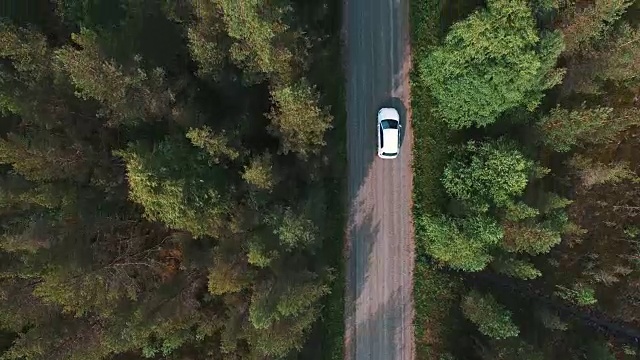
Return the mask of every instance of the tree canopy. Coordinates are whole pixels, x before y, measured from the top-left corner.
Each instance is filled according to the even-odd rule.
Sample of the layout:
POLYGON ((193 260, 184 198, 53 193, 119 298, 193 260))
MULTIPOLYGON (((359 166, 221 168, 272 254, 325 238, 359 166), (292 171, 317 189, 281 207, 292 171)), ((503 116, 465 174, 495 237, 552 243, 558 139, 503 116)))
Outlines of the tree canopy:
POLYGON ((4 360, 203 359, 279 359, 296 357, 327 313, 322 309, 334 285, 334 269, 340 259, 322 246, 343 226, 340 216, 325 211, 330 203, 338 203, 336 186, 341 176, 328 164, 342 161, 323 146, 334 139, 326 134, 333 125, 333 114, 344 104, 327 102, 320 90, 337 93, 341 90, 315 65, 315 56, 340 50, 327 39, 338 35, 325 21, 310 22, 301 14, 312 13, 325 4, 302 4, 286 1, 150 1, 146 0, 88 1, 57 0, 28 6, 28 12, 14 11, 16 2, 0 7, 0 211, 0 289, 0 358, 4 360))
POLYGON ((484 212, 493 206, 505 207, 514 202, 515 198, 523 193, 530 177, 534 175, 534 162, 526 158, 517 148, 515 144, 504 139, 494 141, 480 142, 470 141, 459 149, 446 166, 442 180, 443 185, 448 194, 454 198, 462 201, 472 209, 484 212))
POLYGON ((420 63, 421 78, 430 88, 437 101, 437 109, 451 128, 463 128, 471 126, 485 126, 494 122, 506 110, 519 106, 532 110, 538 106, 544 91, 560 83, 563 71, 555 69, 556 60, 564 47, 560 32, 540 33, 536 28, 532 12, 526 1, 490 0, 487 4, 487 8, 476 12, 463 21, 454 24, 446 37, 442 46, 438 47, 420 63))
POLYGON ((496 301, 494 297, 488 294, 483 294, 474 290, 465 296, 461 304, 464 315, 472 322, 477 325, 481 333, 495 339, 503 339, 519 335, 519 328, 511 321, 511 313, 496 301))

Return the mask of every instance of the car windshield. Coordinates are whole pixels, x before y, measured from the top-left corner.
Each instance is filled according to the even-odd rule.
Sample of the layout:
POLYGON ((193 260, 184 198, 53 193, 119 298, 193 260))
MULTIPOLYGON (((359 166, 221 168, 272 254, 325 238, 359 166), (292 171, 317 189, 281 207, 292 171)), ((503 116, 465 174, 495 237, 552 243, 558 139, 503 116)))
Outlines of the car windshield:
POLYGON ((398 154, 396 153, 389 153, 383 152, 382 155, 385 156, 395 156, 398 154))
POLYGON ((384 129, 397 129, 398 127, 398 122, 394 120, 382 120, 381 123, 381 128, 384 129))

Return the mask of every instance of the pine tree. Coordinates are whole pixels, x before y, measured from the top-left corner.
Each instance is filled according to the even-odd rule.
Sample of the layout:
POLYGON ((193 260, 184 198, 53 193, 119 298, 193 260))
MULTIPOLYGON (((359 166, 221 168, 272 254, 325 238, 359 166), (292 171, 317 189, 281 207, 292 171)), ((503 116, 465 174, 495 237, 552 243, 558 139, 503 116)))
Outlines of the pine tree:
POLYGON ((157 120, 170 114, 172 105, 174 101, 174 95, 165 83, 165 75, 163 69, 157 68, 149 72, 145 71, 142 67, 141 57, 135 55, 130 64, 126 67, 119 64, 107 56, 101 48, 98 35, 90 30, 83 29, 79 34, 73 34, 72 38, 76 47, 67 46, 56 51, 56 59, 61 71, 67 73, 78 91, 78 95, 83 99, 94 99, 103 105, 102 115, 107 117, 112 125, 123 123, 134 124, 138 122, 157 120))
POLYGON ((556 151, 567 152, 574 146, 583 146, 589 144, 606 144, 612 142, 620 132, 634 125, 640 124, 640 116, 632 112, 622 113, 616 113, 613 108, 599 107, 591 109, 584 107, 574 110, 569 110, 558 107, 552 110, 548 116, 542 119, 539 126, 544 136, 543 140, 545 144, 556 151))
POLYGON ((495 339, 504 339, 518 336, 519 330, 517 326, 511 321, 511 313, 498 303, 494 297, 488 294, 482 294, 477 291, 473 290, 463 298, 461 305, 462 310, 466 318, 475 324, 479 329, 481 333, 495 339))
POLYGON ((204 127, 195 129, 196 128, 190 129, 185 136, 192 142, 192 144, 202 149, 208 153, 213 163, 218 164, 222 163, 224 160, 229 161, 234 161, 240 156, 240 152, 230 145, 227 136, 223 133, 215 134, 211 128, 205 125, 204 127))
POLYGON ((225 39, 224 24, 221 18, 216 4, 214 0, 191 0, 191 4, 196 19, 188 28, 189 49, 192 57, 198 64, 198 76, 205 78, 216 80, 220 75, 224 67, 228 55, 229 47, 229 41, 225 39))
POLYGON ((293 66, 293 54, 289 46, 296 43, 297 34, 293 33, 283 21, 285 15, 292 11, 286 2, 269 3, 263 0, 252 0, 240 2, 232 0, 212 0, 221 12, 227 35, 234 41, 230 48, 230 54, 231 60, 246 72, 246 81, 251 82, 258 82, 265 78, 280 82, 287 83, 295 78, 295 70, 293 66))
POLYGON ((244 171, 242 175, 243 180, 252 187, 261 190, 271 191, 275 185, 277 180, 274 174, 272 155, 267 152, 267 153, 254 157, 248 165, 244 167, 244 171))
POLYGON ((565 95, 572 92, 591 94, 601 93, 603 84, 607 81, 613 81, 616 85, 631 86, 637 81, 637 75, 640 70, 640 37, 640 30, 624 23, 602 41, 595 44, 589 52, 579 57, 572 57, 564 86, 565 95))
POLYGON ((570 159, 568 164, 577 176, 583 188, 588 189, 595 185, 604 184, 615 184, 625 180, 640 181, 640 178, 629 168, 628 164, 621 162, 615 162, 608 164, 600 163, 586 156, 579 154, 574 154, 570 159))
POLYGON ((281 138, 281 153, 295 152, 304 157, 318 152, 321 147, 325 145, 324 136, 326 131, 331 128, 332 117, 327 110, 318 106, 319 97, 316 90, 303 79, 292 85, 274 88, 271 92, 273 107, 268 116, 271 120, 270 131, 281 138))
POLYGON ((491 264, 491 266, 496 272, 524 280, 531 280, 540 277, 542 274, 534 265, 527 261, 505 256, 501 256, 496 258, 491 264))
POLYGON ((561 239, 561 232, 550 228, 541 223, 520 223, 507 221, 503 223, 504 235, 502 247, 510 252, 525 253, 535 255, 549 252, 551 248, 560 243, 561 239))
POLYGON ((249 311, 249 317, 252 327, 248 341, 259 355, 279 358, 283 357, 293 350, 301 349, 304 337, 310 330, 311 326, 320 313, 319 300, 329 292, 328 279, 314 275, 308 272, 303 272, 291 277, 280 277, 276 280, 269 280, 258 285, 252 295, 249 311))
POLYGON ((206 155, 181 139, 166 138, 152 150, 140 143, 131 145, 117 154, 126 161, 131 199, 144 207, 146 217, 155 221, 162 221, 173 228, 189 231, 196 237, 220 235, 226 226, 226 220, 231 206, 227 191, 223 191, 224 187, 224 173, 221 169, 209 165, 206 155))
POLYGON ((563 9, 561 23, 559 26, 563 34, 566 49, 566 53, 571 54, 589 49, 592 44, 602 39, 611 26, 616 22, 633 2, 628 0, 596 0, 593 4, 580 9, 574 4, 563 9))

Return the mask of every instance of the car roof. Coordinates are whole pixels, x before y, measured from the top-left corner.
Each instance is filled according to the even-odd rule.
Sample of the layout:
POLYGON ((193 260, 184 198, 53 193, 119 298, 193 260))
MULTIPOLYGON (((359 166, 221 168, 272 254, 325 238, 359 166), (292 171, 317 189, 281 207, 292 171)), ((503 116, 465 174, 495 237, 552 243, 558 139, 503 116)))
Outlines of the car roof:
POLYGON ((386 153, 397 153, 399 148, 399 141, 398 137, 399 132, 398 129, 385 129, 381 132, 383 132, 383 146, 381 150, 386 153))

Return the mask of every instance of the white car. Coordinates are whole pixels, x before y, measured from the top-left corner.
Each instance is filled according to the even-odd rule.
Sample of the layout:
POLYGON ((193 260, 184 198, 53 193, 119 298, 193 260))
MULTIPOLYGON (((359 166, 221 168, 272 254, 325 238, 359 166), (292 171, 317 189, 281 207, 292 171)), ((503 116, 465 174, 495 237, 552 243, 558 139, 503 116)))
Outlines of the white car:
POLYGON ((400 143, 400 131, 401 127, 400 122, 400 116, 397 110, 393 108, 381 108, 378 113, 377 119, 378 147, 378 156, 383 159, 393 159, 398 156, 400 143))

